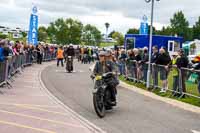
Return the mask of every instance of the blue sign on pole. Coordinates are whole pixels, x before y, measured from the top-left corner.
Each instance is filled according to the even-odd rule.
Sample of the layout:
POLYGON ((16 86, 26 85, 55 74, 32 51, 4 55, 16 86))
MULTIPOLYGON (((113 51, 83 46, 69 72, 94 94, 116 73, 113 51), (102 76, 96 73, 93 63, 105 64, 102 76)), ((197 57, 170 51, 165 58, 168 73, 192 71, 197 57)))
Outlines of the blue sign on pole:
POLYGON ((147 35, 148 33, 148 26, 147 17, 148 16, 144 15, 142 21, 140 25, 140 34, 143 35, 147 35))
POLYGON ((32 13, 30 17, 30 24, 29 28, 28 41, 29 44, 37 45, 38 43, 38 19, 37 12, 37 8, 35 5, 32 9, 32 13))

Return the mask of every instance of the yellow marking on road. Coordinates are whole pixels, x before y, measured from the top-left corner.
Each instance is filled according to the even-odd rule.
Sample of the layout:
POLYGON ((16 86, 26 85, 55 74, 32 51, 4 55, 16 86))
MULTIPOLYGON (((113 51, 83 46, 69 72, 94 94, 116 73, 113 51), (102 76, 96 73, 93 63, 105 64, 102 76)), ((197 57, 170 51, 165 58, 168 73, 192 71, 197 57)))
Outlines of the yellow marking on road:
POLYGON ((45 121, 57 124, 65 125, 73 127, 84 128, 85 128, 85 127, 73 124, 63 122, 59 121, 52 120, 39 117, 28 115, 18 113, 6 111, 4 110, 0 110, 1 113, 5 113, 18 116, 25 117, 38 120, 45 121))
POLYGON ((0 103, 0 105, 6 105, 19 106, 31 106, 36 107, 49 108, 59 108, 59 106, 52 106, 42 105, 28 104, 19 104, 5 103, 0 103))
POLYGON ((16 123, 13 122, 3 121, 0 120, 0 123, 7 125, 15 126, 16 127, 28 129, 33 130, 40 132, 47 133, 57 133, 55 132, 44 129, 31 127, 29 126, 16 123))
POLYGON ((50 113, 61 115, 66 116, 70 116, 65 113, 53 111, 50 111, 48 110, 35 107, 25 106, 20 105, 17 107, 20 107, 28 109, 37 110, 50 113))

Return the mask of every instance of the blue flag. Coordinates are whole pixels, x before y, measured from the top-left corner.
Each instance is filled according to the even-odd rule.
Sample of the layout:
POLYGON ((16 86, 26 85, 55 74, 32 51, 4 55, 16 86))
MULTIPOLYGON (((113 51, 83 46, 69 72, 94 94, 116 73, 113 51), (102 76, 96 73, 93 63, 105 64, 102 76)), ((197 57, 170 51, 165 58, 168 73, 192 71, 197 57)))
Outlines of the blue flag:
POLYGON ((140 34, 143 35, 147 35, 148 33, 148 26, 147 17, 145 14, 142 19, 142 21, 140 25, 140 34))
POLYGON ((33 6, 32 11, 30 18, 30 24, 29 28, 28 41, 29 44, 37 45, 38 43, 38 20, 37 11, 37 7, 35 6, 33 6))

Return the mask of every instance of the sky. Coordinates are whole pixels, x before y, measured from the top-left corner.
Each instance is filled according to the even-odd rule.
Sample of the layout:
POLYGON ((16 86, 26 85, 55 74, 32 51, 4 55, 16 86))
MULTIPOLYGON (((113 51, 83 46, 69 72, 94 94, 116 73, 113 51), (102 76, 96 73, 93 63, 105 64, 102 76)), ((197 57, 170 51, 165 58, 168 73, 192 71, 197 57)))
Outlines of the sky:
MULTIPOLYGON (((111 24, 109 30, 110 32, 114 30, 124 33, 130 28, 139 28, 142 17, 145 14, 150 22, 150 16, 151 4, 144 1, 146 0, 0 0, 0 25, 7 26, 12 28, 19 27, 27 30, 29 26, 29 21, 31 9, 33 3, 38 6, 39 12, 39 26, 47 26, 50 22, 54 21, 58 18, 69 18, 69 17, 80 20, 84 24, 91 24, 96 26, 105 34, 105 28, 104 24, 107 22, 111 24)), ((200 4, 200 0, 163 0, 157 1, 155 0, 154 17, 154 25, 156 29, 160 29, 164 26, 170 25, 170 20, 175 12, 182 10, 184 13, 191 26, 197 21, 200 14, 199 6, 200 4)))

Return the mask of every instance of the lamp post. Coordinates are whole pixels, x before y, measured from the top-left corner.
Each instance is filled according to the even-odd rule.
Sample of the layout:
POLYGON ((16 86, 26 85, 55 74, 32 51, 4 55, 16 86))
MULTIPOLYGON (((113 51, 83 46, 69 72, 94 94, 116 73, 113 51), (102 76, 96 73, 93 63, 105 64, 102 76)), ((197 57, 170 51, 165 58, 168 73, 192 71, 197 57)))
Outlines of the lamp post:
MULTIPOLYGON (((145 2, 150 3, 150 1, 152 5, 151 6, 151 21, 150 30, 150 34, 149 49, 149 59, 148 66, 147 81, 147 88, 150 88, 150 81, 151 67, 151 61, 152 47, 152 41, 153 37, 152 39, 153 31, 153 24, 154 10, 154 4, 155 0, 145 0, 145 2)), ((161 0, 157 0, 155 1, 159 1, 161 0)))

